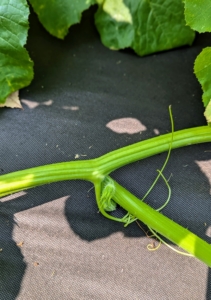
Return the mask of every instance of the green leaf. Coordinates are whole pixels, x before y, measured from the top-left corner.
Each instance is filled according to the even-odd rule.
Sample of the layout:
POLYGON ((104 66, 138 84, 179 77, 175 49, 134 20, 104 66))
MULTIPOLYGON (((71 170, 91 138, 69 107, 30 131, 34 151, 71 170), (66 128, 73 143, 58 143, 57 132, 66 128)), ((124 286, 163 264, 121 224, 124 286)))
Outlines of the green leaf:
POLYGON ((206 47, 208 48, 204 48, 200 54, 197 57, 195 61, 194 68, 194 72, 196 76, 202 87, 203 93, 202 99, 203 99, 204 106, 206 107, 210 101, 211 97, 211 47, 206 47))
POLYGON ((209 0, 184 0, 185 6, 185 17, 187 25, 188 25, 193 29, 201 33, 204 32, 211 32, 211 22, 210 18, 211 12, 211 1, 209 0))
POLYGON ((211 101, 210 101, 207 106, 205 111, 204 116, 205 116, 208 123, 209 124, 211 124, 211 101))
POLYGON ((104 12, 105 12, 110 15, 113 19, 119 22, 125 22, 133 24, 132 23, 132 17, 129 8, 124 4, 123 0, 96 0, 97 3, 103 7, 104 12))
MULTIPOLYGON (((128 20, 122 21, 118 21, 112 13, 109 13, 105 8, 106 2, 115 2, 115 0, 103 0, 95 16, 95 22, 101 37, 103 44, 111 49, 122 49, 128 47, 133 48, 137 54, 141 56, 156 52, 170 49, 184 45, 191 45, 195 36, 195 32, 185 25, 184 15, 184 6, 181 0, 125 0, 124 2, 129 10, 132 17, 132 22, 128 22, 128 20)), ((119 14, 121 14, 121 6, 119 6, 119 14)))
POLYGON ((13 92, 30 84, 30 83, 33 78, 33 63, 30 58, 27 51, 23 46, 25 45, 27 36, 28 26, 28 21, 29 9, 26 0, 16 0, 12 1, 5 0, 1 0, 0 7, 0 70, 1 68, 0 77, 0 103, 4 103, 8 95, 9 95, 13 92))
POLYGON ((72 25, 80 22, 82 12, 87 9, 93 4, 95 3, 95 0, 55 0, 57 1, 49 0, 29 0, 34 10, 37 14, 40 21, 47 31, 54 36, 58 38, 63 39, 67 35, 69 27, 72 25))

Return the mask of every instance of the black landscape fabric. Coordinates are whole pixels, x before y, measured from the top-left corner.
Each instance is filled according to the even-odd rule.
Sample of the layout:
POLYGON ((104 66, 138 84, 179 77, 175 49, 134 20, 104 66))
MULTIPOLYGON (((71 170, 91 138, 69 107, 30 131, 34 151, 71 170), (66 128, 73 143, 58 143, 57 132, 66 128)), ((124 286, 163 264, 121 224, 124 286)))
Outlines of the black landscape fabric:
MULTIPOLYGON (((112 51, 104 47, 94 26, 93 9, 83 14, 82 22, 72 27, 64 41, 59 40, 49 35, 33 13, 30 18, 30 28, 27 48, 35 64, 35 78, 30 86, 20 91, 20 97, 24 110, 1 108, 0 113, 0 174, 52 163, 80 159, 90 159, 127 145, 171 131, 168 106, 172 105, 176 130, 198 126, 206 124, 203 114, 203 106, 201 100, 202 91, 193 73, 193 63, 202 48, 210 44, 210 35, 197 35, 194 45, 140 58, 130 50, 112 51)), ((146 245, 158 242, 146 236, 135 222, 127 227, 120 223, 106 219, 98 211, 92 184, 85 181, 63 181, 34 188, 1 199, 0 208, 0 300, 72 299, 77 300, 119 299, 149 300, 153 299, 196 300, 211 299, 211 273, 209 268, 197 259, 177 254, 163 244, 155 251, 149 251, 146 245)), ((172 198, 162 213, 190 230, 208 242, 211 243, 211 202, 210 195, 211 173, 211 145, 209 143, 173 150, 164 172, 172 188, 172 198)), ((115 171, 111 176, 141 199, 154 180, 166 157, 165 153, 129 165, 115 171)), ((154 208, 161 206, 167 198, 167 186, 161 179, 145 201, 154 208)), ((121 217, 124 212, 118 208, 116 215, 121 217)))

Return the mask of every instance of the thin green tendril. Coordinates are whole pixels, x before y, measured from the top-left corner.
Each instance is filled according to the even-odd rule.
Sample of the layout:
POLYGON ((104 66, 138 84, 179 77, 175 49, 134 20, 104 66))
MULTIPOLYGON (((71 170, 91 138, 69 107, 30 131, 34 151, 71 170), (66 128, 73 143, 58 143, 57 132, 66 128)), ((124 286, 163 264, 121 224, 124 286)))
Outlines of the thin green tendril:
MULTIPOLYGON (((102 193, 101 191, 100 199, 97 201, 99 209, 103 215, 108 217, 113 220, 124 223, 124 227, 126 227, 130 224, 137 220, 137 218, 128 212, 123 218, 117 218, 109 215, 106 211, 112 211, 116 209, 116 204, 112 199, 112 198, 115 193, 115 186, 112 179, 108 177, 106 177, 103 181, 101 186, 102 188, 102 193)), ((169 113, 171 122, 172 136, 167 156, 165 161, 161 169, 162 170, 157 170, 158 174, 156 178, 151 186, 145 195, 142 199, 142 201, 146 198, 154 187, 160 177, 163 179, 168 189, 168 195, 167 199, 163 205, 159 208, 158 207, 157 211, 160 211, 169 203, 171 195, 171 189, 169 184, 162 172, 163 172, 169 159, 171 151, 173 139, 174 127, 173 117, 172 115, 171 106, 169 106, 169 113)), ((160 243, 158 247, 151 249, 147 248, 150 250, 154 250, 158 249, 160 245, 163 241, 156 233, 156 236, 154 232, 150 227, 149 229, 153 234, 155 236, 159 239, 160 243)))
MULTIPOLYGON (((148 227, 151 232, 152 232, 153 236, 155 236, 159 241, 159 242, 164 244, 172 250, 179 254, 187 256, 189 256, 193 257, 193 255, 182 251, 180 251, 171 246, 160 237, 152 228, 148 227)), ((159 248, 157 247, 154 249, 152 250, 156 250, 159 248)))
POLYGON ((130 224, 137 220, 137 218, 131 214, 129 213, 127 213, 122 219, 122 220, 125 224, 124 223, 124 227, 126 227, 130 224))
POLYGON ((156 211, 160 211, 169 203, 171 196, 171 189, 169 184, 165 177, 161 172, 160 170, 156 170, 158 171, 160 175, 163 179, 168 189, 168 195, 167 199, 163 205, 157 209, 156 210, 156 211))
POLYGON ((172 148, 173 137, 174 131, 174 125, 173 116, 171 108, 171 106, 169 106, 169 113, 171 125, 171 130, 172 134, 171 137, 171 141, 169 147, 168 153, 165 161, 159 173, 150 187, 142 199, 142 201, 144 201, 146 197, 147 197, 154 187, 163 172, 165 168, 170 157, 171 152, 172 148))

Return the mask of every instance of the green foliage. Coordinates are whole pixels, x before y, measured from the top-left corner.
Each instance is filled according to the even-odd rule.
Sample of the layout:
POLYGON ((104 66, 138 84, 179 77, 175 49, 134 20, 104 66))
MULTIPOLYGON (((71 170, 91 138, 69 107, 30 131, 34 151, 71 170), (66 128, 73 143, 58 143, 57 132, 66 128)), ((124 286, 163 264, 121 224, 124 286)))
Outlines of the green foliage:
MULTIPOLYGON (((111 219, 123 222, 127 225, 137 219, 142 220, 156 236, 155 231, 163 235, 189 252, 211 267, 211 246, 193 234, 186 229, 167 218, 158 212, 168 203, 171 193, 168 183, 162 173, 170 154, 170 150, 165 163, 158 176, 145 196, 149 193, 160 176, 164 179, 169 190, 169 195, 164 205, 156 211, 137 198, 110 178, 108 174, 120 167, 132 162, 167 150, 170 143, 172 149, 192 144, 211 141, 211 128, 206 126, 175 132, 173 140, 169 134, 132 145, 112 152, 93 160, 67 162, 37 167, 0 176, 0 196, 5 196, 12 193, 43 184, 62 180, 81 179, 90 181, 94 184, 98 206, 103 215, 111 219), (116 208, 117 203, 129 212, 122 219, 118 219, 106 213, 116 208)), ((112 49, 133 48, 138 55, 144 55, 173 48, 192 43, 195 33, 185 25, 182 0, 65 0, 29 0, 43 25, 51 34, 59 38, 63 39, 68 32, 70 26, 80 21, 81 13, 96 2, 99 6, 95 17, 95 21, 103 42, 106 46, 112 49)), ((28 26, 28 20, 29 11, 26 0, 1 0, 0 9, 0 64, 1 68, 0 81, 1 90, 0 103, 4 101, 9 94, 29 84, 33 76, 33 64, 24 46, 26 42, 28 26)), ((203 98, 204 104, 207 108, 205 114, 209 123, 211 119, 211 86, 210 82, 211 74, 211 48, 205 48, 196 60, 194 70, 204 90, 203 98)), ((185 0, 186 19, 189 25, 201 32, 210 30, 208 12, 211 7, 210 2, 202 0, 199 6, 196 0, 185 0)))
POLYGON ((185 0, 185 17, 187 25, 188 25, 193 29, 201 33, 204 32, 210 32, 211 30, 210 11, 211 13, 211 1, 209 0, 185 0))
MULTIPOLYGON (((208 123, 211 123, 211 107, 210 109, 211 101, 211 47, 206 47, 208 48, 203 49, 201 53, 198 56, 195 61, 194 68, 194 72, 196 76, 202 87, 203 93, 202 99, 206 109, 204 114, 208 123)), ((211 22, 210 18, 211 4, 210 0, 200 0, 202 1, 194 0, 184 0, 185 6, 185 15, 186 23, 193 29, 201 33, 204 32, 211 32, 211 22)))
POLYGON ((5 0, 1 0, 0 7, 0 66, 1 70, 0 77, 0 84, 1 88, 0 99, 0 103, 4 103, 6 98, 13 92, 30 84, 30 83, 33 78, 33 63, 30 58, 24 46, 26 42, 28 27, 28 21, 29 9, 25 0, 15 0, 11 1, 5 0))
MULTIPOLYGON (((59 0, 55 1, 49 0, 29 0, 41 23, 49 33, 58 38, 63 39, 67 34, 70 26, 79 22, 83 11, 84 11, 94 4, 99 5, 98 10, 95 16, 95 22, 101 36, 102 42, 111 49, 122 49, 130 46, 137 54, 142 56, 192 43, 194 37, 194 33, 189 27, 185 26, 185 22, 183 13, 184 7, 182 0, 111 0, 59 0)), ((8 95, 17 90, 30 84, 33 77, 33 64, 24 46, 27 36, 29 11, 26 0, 2 0, 0 6, 0 19, 1 23, 0 32, 0 59, 1 71, 0 80, 1 86, 0 103, 4 103, 8 95)))
POLYGON ((205 108, 206 107, 210 101, 211 97, 211 51, 211 47, 206 47, 208 48, 204 48, 200 54, 198 56, 195 61, 194 67, 194 71, 197 78, 201 84, 204 92, 202 97, 205 108))
MULTIPOLYGON (((1 176, 0 197, 25 189, 43 184, 62 180, 79 179, 89 180, 94 184, 98 206, 103 215, 111 219, 128 224, 138 219, 143 221, 156 236, 155 231, 169 238, 172 242, 176 243, 211 267, 211 249, 210 245, 179 225, 164 216, 158 212, 168 203, 171 193, 168 183, 162 173, 170 154, 171 147, 176 148, 194 143, 207 142, 211 141, 210 127, 206 126, 193 129, 175 132, 174 139, 170 135, 161 136, 114 151, 94 160, 60 163, 19 171, 1 176), (118 168, 129 163, 167 150, 170 145, 169 153, 162 169, 147 193, 142 200, 147 196, 161 175, 169 190, 169 195, 164 205, 155 211, 110 178, 108 174, 118 168), (129 212, 121 220, 110 215, 105 211, 114 211, 117 203, 129 212)), ((93 4, 97 3, 99 7, 95 17, 96 25, 100 33, 102 41, 106 46, 112 49, 122 49, 130 46, 138 55, 142 56, 192 43, 194 36, 193 30, 186 26, 183 13, 184 6, 181 0, 63 0, 29 0, 40 21, 49 33, 58 38, 63 39, 67 34, 70 26, 80 21, 82 12, 87 9, 93 4)), ((1 0, 0 9, 0 64, 1 68, 0 81, 1 90, 0 103, 3 103, 9 94, 30 84, 33 77, 33 63, 24 47, 27 38, 29 9, 26 0, 1 0)), ((203 88, 203 101, 206 108, 205 114, 207 121, 211 123, 211 48, 205 48, 195 61, 194 71, 203 88)), ((197 1, 193 0, 185 0, 186 23, 198 32, 211 31, 211 22, 209 22, 209 13, 211 5, 208 0, 197 1)))
POLYGON ((82 12, 90 7, 90 6, 96 2, 93 0, 62 0, 53 1, 51 0, 29 0, 34 10, 37 14, 40 21, 47 31, 54 36, 58 38, 63 39, 66 35, 70 26, 80 22, 82 12))
POLYGON ((120 22, 132 23, 132 17, 129 8, 124 4, 123 0, 96 0, 97 3, 102 7, 103 11, 110 15, 115 21, 120 22))
POLYGON ((151 2, 144 0, 127 0, 124 4, 123 0, 94 0, 84 1, 86 0, 72 1, 66 0, 54 2, 50 0, 29 0, 34 10, 37 14, 41 22, 48 32, 57 37, 63 39, 68 32, 69 27, 74 24, 79 22, 81 17, 81 13, 95 3, 99 4, 99 8, 95 16, 95 22, 104 45, 111 49, 122 49, 128 47, 133 48, 138 55, 144 55, 188 44, 191 44, 194 38, 194 33, 190 28, 185 25, 184 14, 183 15, 184 7, 182 1, 172 0, 155 0, 151 2))
MULTIPOLYGON (((144 0, 125 0, 125 4, 128 8, 131 16, 132 17, 116 19, 116 9, 113 14, 106 9, 105 5, 107 1, 105 0, 102 5, 100 5, 95 17, 95 21, 97 28, 100 33, 103 44, 111 49, 122 49, 130 46, 137 54, 141 56, 156 52, 170 49, 184 45, 191 45, 195 36, 194 32, 185 24, 184 15, 184 6, 182 1, 174 0, 154 0, 150 1, 144 0)), ((114 2, 114 0, 110 0, 109 2, 114 2)))
POLYGON ((205 113, 204 114, 207 120, 208 124, 211 124, 211 101, 210 101, 206 108, 205 113))

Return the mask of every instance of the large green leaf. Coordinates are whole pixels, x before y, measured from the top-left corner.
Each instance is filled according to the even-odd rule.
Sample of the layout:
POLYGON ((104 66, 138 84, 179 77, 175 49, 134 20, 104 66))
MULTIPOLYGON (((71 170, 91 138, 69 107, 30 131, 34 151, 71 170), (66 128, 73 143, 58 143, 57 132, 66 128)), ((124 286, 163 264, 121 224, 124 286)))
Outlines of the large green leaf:
POLYGON ((197 57, 195 61, 194 68, 194 72, 196 76, 202 87, 203 93, 202 99, 203 99, 204 106, 207 107, 205 114, 206 118, 207 118, 208 122, 211 122, 211 110, 210 105, 211 101, 211 47, 207 47, 202 50, 202 51, 197 57))
MULTIPOLYGON (((132 18, 131 23, 128 19, 122 20, 115 19, 116 10, 113 14, 106 9, 107 2, 114 2, 118 0, 100 0, 101 4, 95 16, 95 22, 101 37, 103 44, 111 49, 120 49, 130 47, 134 49, 137 54, 141 56, 160 51, 166 50, 184 45, 190 45, 193 41, 195 34, 185 23, 184 16, 184 5, 182 0, 125 0, 124 3, 128 9, 132 18)), ((119 7, 119 14, 121 14, 121 7, 119 7)))
POLYGON ((95 0, 29 0, 34 10, 37 14, 40 21, 47 31, 54 36, 58 38, 63 39, 66 35, 70 26, 76 23, 80 22, 82 12, 87 9, 93 4, 95 3, 95 0))
POLYGON ((187 25, 188 25, 193 29, 201 33, 204 32, 210 32, 211 30, 211 20, 210 22, 211 14, 211 1, 209 0, 184 0, 185 6, 185 17, 187 25))
POLYGON ((24 46, 26 42, 28 27, 28 21, 29 9, 25 0, 1 0, 0 3, 0 70, 1 68, 0 77, 0 103, 4 103, 8 95, 9 95, 13 92, 30 84, 33 77, 33 64, 24 46))

